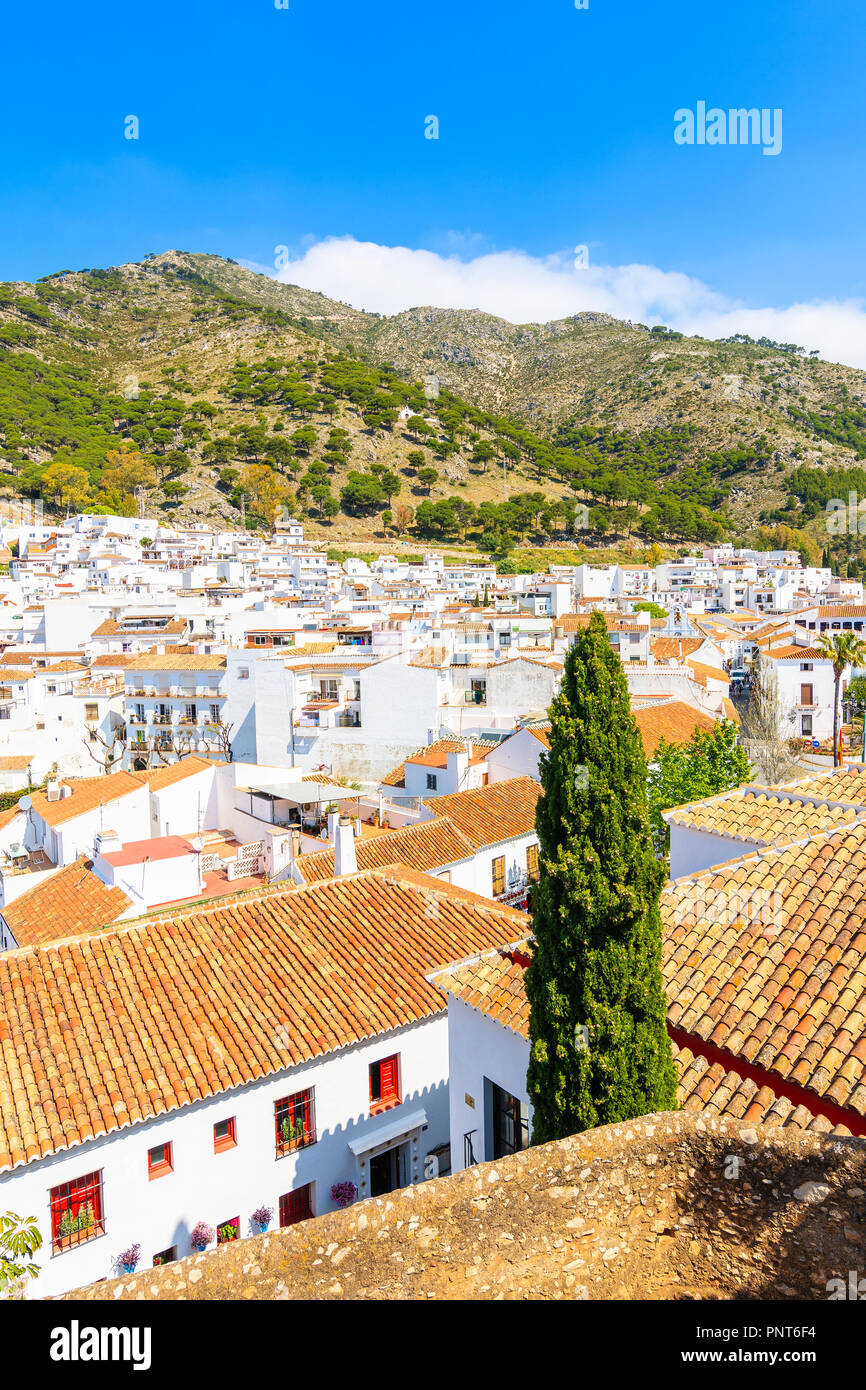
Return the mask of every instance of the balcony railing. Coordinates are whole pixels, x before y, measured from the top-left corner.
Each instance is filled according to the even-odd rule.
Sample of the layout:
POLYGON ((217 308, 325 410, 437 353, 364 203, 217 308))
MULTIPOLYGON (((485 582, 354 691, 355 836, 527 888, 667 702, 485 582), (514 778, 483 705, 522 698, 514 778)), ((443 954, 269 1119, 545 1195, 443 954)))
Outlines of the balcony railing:
POLYGON ((495 900, 506 905, 512 905, 516 903, 522 903, 528 899, 529 889, 534 879, 527 874, 500 891, 493 894, 495 900))
POLYGON ((478 1133, 477 1129, 464 1134, 464 1167, 474 1166, 478 1161, 474 1153, 473 1138, 478 1133))

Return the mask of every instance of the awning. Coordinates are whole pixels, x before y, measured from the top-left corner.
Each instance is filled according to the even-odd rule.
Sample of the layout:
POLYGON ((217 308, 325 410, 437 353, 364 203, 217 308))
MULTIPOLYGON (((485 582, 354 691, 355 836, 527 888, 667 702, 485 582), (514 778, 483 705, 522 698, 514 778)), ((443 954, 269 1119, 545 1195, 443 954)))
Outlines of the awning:
POLYGON ((237 788, 239 790, 277 800, 286 800, 300 805, 328 803, 334 801, 356 800, 361 795, 360 791, 314 782, 287 782, 264 785, 257 785, 237 788))
POLYGON ((413 1132, 424 1127, 427 1123, 426 1111, 421 1109, 402 1116, 390 1123, 371 1130, 360 1138, 349 1141, 348 1148, 357 1156, 379 1147, 401 1140, 413 1132))

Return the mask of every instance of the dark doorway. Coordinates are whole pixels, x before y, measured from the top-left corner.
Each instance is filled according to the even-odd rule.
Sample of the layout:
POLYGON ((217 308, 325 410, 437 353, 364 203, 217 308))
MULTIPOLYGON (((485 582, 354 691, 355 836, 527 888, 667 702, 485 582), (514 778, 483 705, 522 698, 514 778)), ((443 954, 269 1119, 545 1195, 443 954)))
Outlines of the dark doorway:
POLYGON ((402 1166, 399 1146, 373 1156, 370 1160, 370 1190, 371 1196, 380 1196, 391 1192, 404 1185, 402 1179, 402 1166))

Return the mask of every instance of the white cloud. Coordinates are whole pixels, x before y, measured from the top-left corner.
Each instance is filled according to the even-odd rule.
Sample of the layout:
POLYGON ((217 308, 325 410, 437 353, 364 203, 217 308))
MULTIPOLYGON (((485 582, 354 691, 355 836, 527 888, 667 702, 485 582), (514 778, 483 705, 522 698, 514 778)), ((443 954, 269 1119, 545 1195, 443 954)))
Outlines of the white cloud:
POLYGON ((716 292, 695 277, 646 265, 576 267, 574 253, 537 258, 520 251, 483 253, 467 259, 420 250, 361 242, 349 237, 328 237, 311 245, 277 272, 276 279, 309 288, 362 309, 390 315, 415 306, 479 309, 517 323, 544 322, 591 310, 650 325, 660 322, 684 332, 717 339, 739 331, 818 349, 824 358, 866 369, 866 303, 860 300, 802 302, 782 307, 749 308, 716 292))

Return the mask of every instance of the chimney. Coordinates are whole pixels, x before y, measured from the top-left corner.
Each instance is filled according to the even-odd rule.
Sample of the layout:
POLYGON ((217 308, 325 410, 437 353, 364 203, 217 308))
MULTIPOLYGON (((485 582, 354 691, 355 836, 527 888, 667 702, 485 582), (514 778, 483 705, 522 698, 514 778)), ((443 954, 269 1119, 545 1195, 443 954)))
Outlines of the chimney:
POLYGON ((334 845, 334 870, 337 877, 355 873, 358 869, 355 847, 355 834, 351 817, 342 816, 338 813, 330 813, 328 817, 329 838, 334 845))
POLYGON ((469 768, 469 756, 465 748, 458 751, 449 751, 446 755, 446 768, 449 776, 455 778, 455 790, 460 791, 463 787, 469 768))

